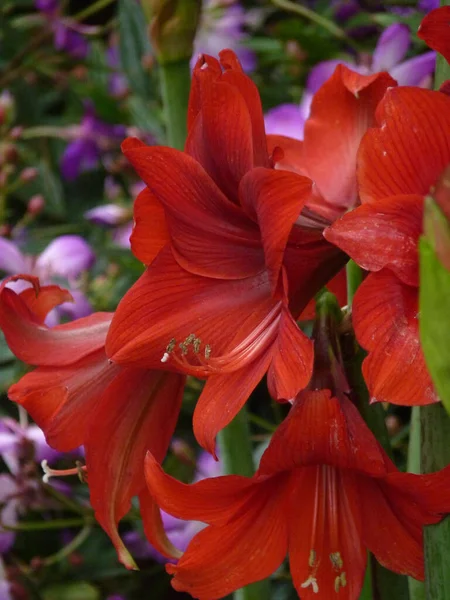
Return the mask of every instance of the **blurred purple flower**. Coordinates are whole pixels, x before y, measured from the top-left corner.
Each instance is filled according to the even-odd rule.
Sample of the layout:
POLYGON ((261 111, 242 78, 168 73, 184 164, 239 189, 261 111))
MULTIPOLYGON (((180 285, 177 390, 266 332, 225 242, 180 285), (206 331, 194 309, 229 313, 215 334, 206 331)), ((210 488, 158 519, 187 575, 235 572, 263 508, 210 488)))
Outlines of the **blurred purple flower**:
POLYGON ((243 28, 248 24, 251 17, 237 0, 204 0, 199 26, 194 43, 194 51, 190 66, 194 66, 199 55, 203 53, 215 56, 224 48, 229 48, 235 51, 242 65, 243 69, 247 72, 254 70, 256 63, 256 57, 254 52, 244 46, 244 42, 249 37, 243 28))
POLYGON ((96 115, 92 103, 86 101, 84 115, 79 126, 71 126, 66 133, 72 140, 66 148, 61 159, 61 169, 64 177, 68 180, 73 180, 78 176, 81 171, 89 170, 97 166, 102 153, 116 146, 123 140, 126 135, 126 127, 121 125, 111 125, 100 120, 96 115))
POLYGON ((59 0, 35 0, 35 7, 46 16, 54 36, 54 43, 56 50, 66 52, 77 58, 85 58, 89 49, 89 45, 86 39, 82 35, 84 27, 62 17, 60 13, 59 0))
MULTIPOLYGON (((161 510, 162 520, 169 539, 179 550, 184 551, 195 534, 204 528, 206 524, 196 521, 185 521, 174 517, 161 510)), ((148 558, 152 558, 157 561, 165 563, 169 560, 164 557, 150 545, 140 533, 133 531, 124 534, 124 540, 127 547, 134 556, 139 559, 148 558)), ((223 474, 221 463, 216 461, 208 452, 202 452, 197 459, 196 470, 194 477, 193 482, 197 482, 208 477, 217 477, 223 474)))
POLYGON ((438 0, 421 0, 418 5, 419 9, 424 12, 429 12, 439 7, 440 5, 440 1, 438 0))
MULTIPOLYGON (((84 295, 77 287, 77 281, 82 274, 90 268, 95 260, 95 256, 89 244, 81 237, 74 235, 65 235, 56 238, 46 247, 40 255, 34 256, 24 254, 13 241, 0 237, 0 270, 8 274, 27 274, 39 277, 41 284, 48 284, 52 283, 68 285, 74 299, 74 303, 65 302, 50 312, 46 320, 47 326, 55 325, 63 315, 72 318, 78 318, 86 316, 92 312, 92 307, 84 295)), ((19 292, 29 286, 26 282, 9 282, 7 286, 19 292)))
POLYGON ((297 139, 303 139, 304 125, 309 115, 312 98, 317 91, 332 74, 338 64, 343 64, 359 73, 367 75, 381 71, 388 71, 395 80, 401 85, 418 86, 425 87, 430 83, 430 79, 435 68, 436 56, 435 52, 427 52, 411 59, 403 60, 407 53, 411 44, 409 28, 402 24, 393 24, 384 30, 379 39, 372 56, 369 65, 363 64, 354 64, 350 62, 336 59, 321 62, 311 70, 300 105, 292 104, 283 104, 268 111, 265 116, 266 133, 271 134, 285 135, 297 139))
POLYGON ((108 80, 108 89, 111 95, 115 97, 123 97, 128 93, 129 89, 127 78, 120 70, 120 58, 118 45, 116 41, 112 40, 106 52, 106 60, 109 67, 113 71, 108 80))

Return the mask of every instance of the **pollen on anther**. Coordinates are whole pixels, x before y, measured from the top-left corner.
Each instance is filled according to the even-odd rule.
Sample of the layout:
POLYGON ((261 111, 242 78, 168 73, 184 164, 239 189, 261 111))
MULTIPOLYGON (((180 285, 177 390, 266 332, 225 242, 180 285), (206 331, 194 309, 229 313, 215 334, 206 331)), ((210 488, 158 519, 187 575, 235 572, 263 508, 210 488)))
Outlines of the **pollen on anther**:
POLYGON ((205 347, 204 354, 206 359, 209 359, 211 355, 211 348, 209 344, 208 343, 205 347))
POLYGON ((309 567, 313 568, 315 566, 316 560, 316 551, 313 549, 311 549, 309 557, 309 562, 308 560, 309 567))

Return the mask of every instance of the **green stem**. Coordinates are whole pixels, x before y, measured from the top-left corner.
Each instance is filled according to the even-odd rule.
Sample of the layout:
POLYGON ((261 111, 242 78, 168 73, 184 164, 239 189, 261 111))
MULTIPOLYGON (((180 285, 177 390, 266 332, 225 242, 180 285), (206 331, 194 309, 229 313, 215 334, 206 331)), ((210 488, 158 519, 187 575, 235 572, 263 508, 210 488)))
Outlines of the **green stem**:
POLYGON ((91 525, 85 525, 73 539, 73 540, 57 552, 54 554, 49 556, 42 560, 41 564, 45 566, 50 566, 62 560, 67 557, 80 547, 86 540, 89 536, 92 530, 91 525))
POLYGON ((191 81, 189 59, 160 64, 160 73, 162 94, 164 107, 167 132, 167 140, 169 145, 176 149, 183 150, 187 134, 187 110, 191 81))
POLYGON ((72 19, 77 21, 81 21, 87 18, 106 7, 117 0, 98 0, 91 4, 81 11, 75 14, 72 19))
POLYGON ((363 279, 363 275, 362 270, 352 259, 346 264, 347 290, 347 303, 350 308, 351 306, 356 292, 363 279))
POLYGON ((344 30, 333 22, 303 5, 297 4, 289 0, 272 0, 273 4, 284 10, 301 16, 318 25, 330 33, 334 37, 345 42, 345 43, 356 51, 359 51, 359 45, 352 39, 348 36, 344 30))
MULTIPOLYGON (((218 439, 220 452, 220 457, 226 474, 232 474, 250 477, 254 474, 254 468, 252 448, 250 437, 250 431, 246 407, 244 406, 229 425, 219 433, 218 439)), ((234 600, 270 600, 271 595, 269 581, 265 580, 254 583, 239 590, 234 593, 234 600)))
POLYGON ((10 526, 0 523, 2 529, 9 531, 39 531, 51 529, 62 529, 72 527, 78 527, 93 523, 94 519, 80 518, 70 518, 66 519, 55 519, 50 521, 26 522, 19 523, 14 526, 10 526))

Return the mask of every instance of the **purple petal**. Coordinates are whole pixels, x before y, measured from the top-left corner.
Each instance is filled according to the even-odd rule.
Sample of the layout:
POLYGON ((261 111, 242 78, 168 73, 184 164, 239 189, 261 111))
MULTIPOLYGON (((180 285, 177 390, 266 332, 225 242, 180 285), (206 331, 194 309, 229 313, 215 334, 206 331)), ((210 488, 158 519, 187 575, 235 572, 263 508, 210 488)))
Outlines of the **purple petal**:
POLYGON ((424 12, 428 12, 437 8, 441 5, 439 0, 420 0, 419 4, 418 5, 419 10, 420 10, 424 12))
POLYGON ((221 462, 214 459, 212 455, 206 452, 201 452, 197 459, 196 466, 196 474, 193 481, 197 482, 205 478, 216 477, 223 475, 223 466, 221 462))
POLYGON ((94 141, 87 139, 78 139, 68 144, 64 152, 60 164, 62 173, 65 179, 70 180, 76 179, 80 172, 85 170, 89 170, 95 167, 98 162, 100 154, 97 146, 94 141))
POLYGON ((35 452, 34 458, 35 462, 40 463, 44 460, 51 462, 57 461, 56 460, 63 455, 49 446, 46 442, 44 433, 38 426, 33 424, 27 427, 25 434, 26 438, 32 442, 34 446, 35 452))
POLYGON ((300 140, 303 139, 304 126, 305 120, 298 105, 294 104, 282 104, 268 111, 265 115, 265 128, 267 134, 274 134, 286 136, 300 140))
POLYGON ((57 275, 68 278, 75 278, 90 267, 95 260, 95 256, 90 246, 84 239, 79 236, 73 235, 65 235, 57 238, 51 242, 38 258, 36 262, 36 271, 41 274, 42 279, 47 280, 53 275, 57 275))
POLYGON ((29 272, 30 265, 28 264, 26 259, 21 252, 13 242, 2 237, 0 237, 0 270, 10 274, 26 273, 29 272))
POLYGON ((391 76, 397 81, 399 85, 418 86, 423 87, 429 76, 434 72, 436 63, 436 52, 428 52, 403 62, 392 69, 390 71, 391 76))
POLYGON ((385 29, 380 37, 373 53, 372 68, 372 72, 389 71, 403 59, 407 52, 410 46, 410 33, 409 28, 405 25, 396 23, 385 29))
POLYGON ((17 443, 17 435, 6 428, 2 426, 2 430, 0 433, 0 456, 4 457, 4 455, 12 452, 16 449, 17 443))
POLYGON ((0 600, 13 600, 13 596, 11 594, 11 588, 10 583, 6 580, 0 580, 0 600))
POLYGON ((89 49, 89 45, 86 39, 79 33, 71 29, 60 21, 57 21, 54 30, 54 38, 55 48, 60 51, 64 51, 77 58, 85 58, 89 49))
POLYGON ((56 12, 59 3, 58 0, 35 0, 35 6, 38 10, 47 14, 51 14, 55 12, 56 12))
POLYGON ((57 308, 58 315, 74 320, 80 318, 90 315, 93 311, 92 306, 84 294, 79 290, 69 290, 75 302, 66 302, 61 304, 57 308))
POLYGON ((131 222, 121 226, 114 230, 112 235, 114 243, 119 246, 123 248, 127 249, 131 248, 130 239, 131 234, 133 229, 133 223, 131 222))
POLYGON ((99 225, 116 226, 122 223, 130 215, 130 211, 123 207, 113 204, 105 204, 107 205, 98 206, 91 209, 84 213, 84 217, 91 222, 99 225))

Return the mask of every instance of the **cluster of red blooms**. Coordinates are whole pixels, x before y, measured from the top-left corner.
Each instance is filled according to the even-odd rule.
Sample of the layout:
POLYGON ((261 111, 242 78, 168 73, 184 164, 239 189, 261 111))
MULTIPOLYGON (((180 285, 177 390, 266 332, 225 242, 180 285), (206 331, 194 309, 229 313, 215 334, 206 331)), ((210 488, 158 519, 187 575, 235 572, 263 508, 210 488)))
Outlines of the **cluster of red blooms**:
MULTIPOLYGON (((167 567, 175 588, 202 599, 219 599, 236 589, 271 575, 289 554, 293 582, 301 598, 356 600, 361 590, 368 548, 383 565, 397 572, 423 579, 422 529, 450 511, 449 471, 420 476, 399 472, 365 424, 354 403, 339 342, 329 318, 317 318, 312 340, 303 333, 296 321, 311 317, 312 297, 327 284, 342 301, 342 269, 350 257, 368 273, 353 299, 352 322, 357 341, 368 353, 362 369, 372 401, 418 406, 438 401, 424 361, 418 334, 418 239, 422 232, 423 199, 450 161, 450 98, 444 88, 440 91, 398 86, 387 73, 363 76, 341 65, 314 97, 303 143, 285 137, 266 137, 259 94, 231 51, 223 50, 219 60, 203 55, 194 70, 188 115, 188 137, 184 153, 167 147, 149 147, 134 138, 124 141, 123 151, 147 187, 136 199, 132 251, 148 268, 121 301, 115 314, 100 313, 49 329, 43 323, 48 310, 69 298, 58 286, 41 287, 35 278, 24 276, 33 286, 18 295, 3 284, 0 290, 0 325, 14 354, 36 368, 9 389, 9 398, 25 407, 45 432, 49 444, 63 452, 84 444, 92 507, 126 567, 135 566, 117 531, 118 522, 129 511, 131 498, 138 495, 147 536, 162 554, 180 559, 167 567), (216 434, 231 421, 266 374, 269 392, 276 401, 292 403, 289 415, 275 433, 253 478, 226 475, 187 486, 166 475, 160 467, 175 429, 187 374, 207 380, 194 413, 194 432, 201 446, 214 454, 216 434), (165 538, 158 507, 177 517, 207 522, 182 556, 165 538)), ((422 36, 448 56, 448 13, 432 15, 422 27, 422 36)))

